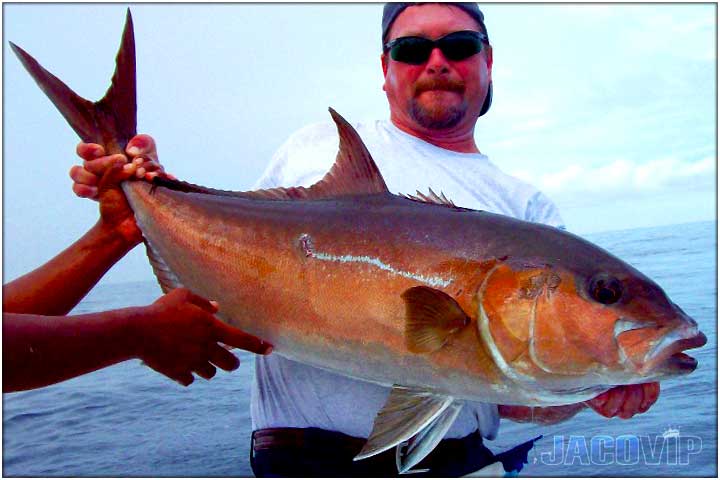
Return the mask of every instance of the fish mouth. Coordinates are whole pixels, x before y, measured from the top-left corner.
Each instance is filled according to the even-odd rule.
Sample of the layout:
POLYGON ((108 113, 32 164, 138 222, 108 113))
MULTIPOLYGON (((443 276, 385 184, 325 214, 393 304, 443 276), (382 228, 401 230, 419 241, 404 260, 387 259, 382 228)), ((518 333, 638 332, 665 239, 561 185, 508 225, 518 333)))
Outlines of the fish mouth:
POLYGON ((687 350, 701 347, 706 344, 707 340, 706 336, 695 328, 689 331, 675 331, 671 332, 661 339, 645 357, 645 363, 642 369, 643 372, 654 370, 672 374, 685 374, 693 372, 697 367, 698 361, 684 352, 687 350))

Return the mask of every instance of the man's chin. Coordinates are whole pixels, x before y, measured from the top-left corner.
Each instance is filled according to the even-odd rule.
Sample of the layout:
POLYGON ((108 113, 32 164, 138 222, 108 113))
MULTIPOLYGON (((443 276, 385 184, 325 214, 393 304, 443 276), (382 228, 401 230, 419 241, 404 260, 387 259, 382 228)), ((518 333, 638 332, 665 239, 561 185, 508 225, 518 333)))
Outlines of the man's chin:
POLYGON ((416 101, 411 105, 411 116, 420 126, 430 129, 445 129, 455 127, 462 119, 466 112, 466 108, 461 108, 456 105, 448 105, 444 103, 423 104, 416 101))

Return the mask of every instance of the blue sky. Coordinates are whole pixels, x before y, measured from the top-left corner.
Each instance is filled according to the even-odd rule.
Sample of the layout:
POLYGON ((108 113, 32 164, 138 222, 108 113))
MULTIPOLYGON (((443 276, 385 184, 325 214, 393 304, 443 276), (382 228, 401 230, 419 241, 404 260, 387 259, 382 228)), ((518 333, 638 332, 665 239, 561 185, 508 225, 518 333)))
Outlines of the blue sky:
MULTIPOLYGON (((570 231, 583 233, 716 219, 716 6, 712 4, 481 4, 494 50, 494 102, 491 111, 479 121, 476 132, 478 145, 498 167, 538 186, 557 203, 570 231)), ((388 117, 379 58, 381 4, 223 4, 219 5, 133 4, 138 60, 138 129, 156 137, 162 162, 178 177, 217 188, 249 189, 273 154, 290 133, 311 122, 328 121, 327 106, 332 106, 352 122, 388 117)), ((124 19, 125 4, 4 4, 3 119, 4 281, 8 281, 46 261, 85 232, 97 219, 97 204, 73 196, 67 172, 77 161, 74 152, 78 139, 24 71, 6 43, 16 42, 85 98, 100 99, 108 85, 124 19)), ((109 272, 108 283, 153 278, 140 247, 109 272)))

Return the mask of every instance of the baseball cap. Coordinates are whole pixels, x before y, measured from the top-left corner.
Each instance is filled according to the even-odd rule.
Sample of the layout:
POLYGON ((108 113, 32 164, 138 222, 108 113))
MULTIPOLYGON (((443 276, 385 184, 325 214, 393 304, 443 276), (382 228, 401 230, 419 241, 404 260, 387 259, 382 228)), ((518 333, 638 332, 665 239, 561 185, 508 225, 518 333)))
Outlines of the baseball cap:
MULTIPOLYGON (((383 10, 382 23, 382 35, 381 39, 383 47, 385 45, 388 33, 393 23, 401 12, 410 6, 426 4, 423 2, 401 2, 397 3, 386 3, 383 10)), ((487 30, 484 23, 484 16, 477 3, 442 3, 446 5, 452 5, 462 10, 475 20, 480 25, 482 33, 487 36, 487 30)))

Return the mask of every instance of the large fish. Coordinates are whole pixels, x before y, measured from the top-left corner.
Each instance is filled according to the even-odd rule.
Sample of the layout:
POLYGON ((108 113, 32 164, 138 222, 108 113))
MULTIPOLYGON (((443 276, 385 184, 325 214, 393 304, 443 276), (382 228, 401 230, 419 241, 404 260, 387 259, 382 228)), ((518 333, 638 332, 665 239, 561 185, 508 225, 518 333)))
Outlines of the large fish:
MULTIPOLYGON (((592 398, 616 385, 642 383, 693 372, 697 362, 682 351, 704 345, 706 340, 696 324, 654 282, 629 265, 583 239, 559 229, 456 206, 442 195, 395 196, 389 192, 372 158, 354 129, 331 109, 341 139, 336 164, 322 180, 309 188, 281 188, 249 192, 222 191, 165 179, 125 182, 122 186, 144 236, 150 260, 164 291, 181 285, 219 302, 222 320, 273 343, 276 354, 360 379, 393 387, 386 405, 377 415, 370 438, 357 458, 364 458, 401 444, 408 447, 399 458, 398 469, 407 471, 434 447, 456 418, 463 400, 532 406, 568 404, 592 398)), ((112 85, 103 99, 95 103, 82 99, 20 48, 12 46, 26 68, 84 141, 103 144, 108 152, 121 152, 136 130, 135 61, 132 23, 129 11, 112 85)))

